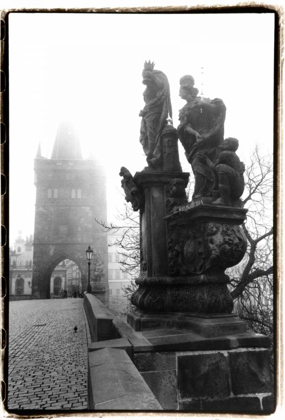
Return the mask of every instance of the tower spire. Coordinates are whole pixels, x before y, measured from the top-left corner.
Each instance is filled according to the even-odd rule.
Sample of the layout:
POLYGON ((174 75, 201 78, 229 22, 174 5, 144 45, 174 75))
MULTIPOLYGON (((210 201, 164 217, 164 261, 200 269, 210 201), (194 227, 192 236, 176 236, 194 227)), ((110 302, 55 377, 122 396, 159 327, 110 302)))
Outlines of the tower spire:
POLYGON ((72 160, 82 159, 82 154, 80 142, 79 137, 71 123, 67 122, 62 122, 59 126, 55 140, 52 153, 51 159, 72 160))
POLYGON ((36 158, 41 158, 42 157, 41 148, 41 142, 39 142, 37 151, 36 158))

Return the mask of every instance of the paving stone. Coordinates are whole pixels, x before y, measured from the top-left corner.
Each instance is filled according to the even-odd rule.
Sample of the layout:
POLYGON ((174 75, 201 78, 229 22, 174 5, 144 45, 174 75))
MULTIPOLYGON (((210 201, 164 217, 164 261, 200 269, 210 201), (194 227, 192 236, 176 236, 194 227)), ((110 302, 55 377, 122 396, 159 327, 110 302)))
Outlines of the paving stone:
POLYGON ((85 320, 82 300, 65 299, 58 300, 13 301, 9 305, 9 352, 8 375, 8 409, 22 409, 25 401, 25 408, 32 407, 36 404, 39 409, 47 409, 53 406, 60 407, 64 404, 69 404, 74 401, 75 396, 82 398, 82 406, 87 407, 87 340, 85 320), (75 324, 79 328, 76 337, 73 330, 75 324), (25 396, 25 400, 20 406, 21 396, 25 396), (60 393, 62 403, 58 403, 60 393), (34 325, 46 325, 41 328, 34 325), (29 395, 28 405, 26 399, 29 395))

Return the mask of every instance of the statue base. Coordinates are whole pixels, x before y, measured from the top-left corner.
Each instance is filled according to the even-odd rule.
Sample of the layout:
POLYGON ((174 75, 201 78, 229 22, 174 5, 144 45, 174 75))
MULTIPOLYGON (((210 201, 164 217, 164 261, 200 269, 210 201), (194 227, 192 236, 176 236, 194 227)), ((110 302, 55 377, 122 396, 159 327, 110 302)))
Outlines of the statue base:
POLYGON ((133 294, 131 298, 132 304, 147 313, 169 313, 173 312, 194 313, 206 313, 210 314, 221 313, 231 314, 233 307, 233 300, 227 286, 229 280, 228 276, 222 274, 220 275, 202 275, 179 277, 148 277, 136 279, 136 283, 140 286, 133 294))
POLYGON ((146 313, 137 309, 132 309, 127 316, 127 323, 136 331, 142 331, 162 329, 173 329, 189 331, 206 338, 215 337, 219 337, 245 333, 247 328, 246 323, 239 318, 236 314, 214 314, 176 313, 146 313))
POLYGON ((246 251, 246 239, 241 225, 245 219, 247 210, 238 208, 200 204, 193 207, 192 203, 184 205, 178 210, 164 218, 167 241, 167 254, 162 265, 169 272, 165 275, 157 275, 154 270, 142 271, 136 282, 139 287, 133 294, 131 298, 132 304, 146 313, 171 313, 175 312, 209 314, 230 314, 233 309, 233 301, 227 286, 230 279, 223 272, 228 268, 237 264, 241 261, 246 251))

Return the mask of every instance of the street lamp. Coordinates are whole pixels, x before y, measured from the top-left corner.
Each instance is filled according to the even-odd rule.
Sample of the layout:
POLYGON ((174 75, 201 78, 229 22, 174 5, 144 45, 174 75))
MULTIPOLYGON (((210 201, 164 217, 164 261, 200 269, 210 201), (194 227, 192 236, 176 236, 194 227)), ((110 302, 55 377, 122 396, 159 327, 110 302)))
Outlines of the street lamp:
POLYGON ((87 293, 91 293, 90 276, 90 266, 93 253, 93 251, 90 246, 89 244, 87 251, 86 249, 86 256, 88 263, 88 278, 87 293))

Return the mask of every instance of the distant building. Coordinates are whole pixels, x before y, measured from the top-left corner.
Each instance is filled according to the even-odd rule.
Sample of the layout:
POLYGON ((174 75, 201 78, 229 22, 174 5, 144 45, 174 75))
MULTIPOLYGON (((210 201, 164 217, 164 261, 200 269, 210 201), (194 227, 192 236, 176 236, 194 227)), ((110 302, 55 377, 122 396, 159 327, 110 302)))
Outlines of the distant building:
POLYGON ((19 296, 25 296, 29 297, 32 293, 32 281, 33 259, 33 240, 32 236, 24 240, 21 235, 20 231, 15 242, 12 250, 10 250, 10 257, 9 280, 9 291, 10 295, 19 296))
MULTIPOLYGON (((10 259, 9 294, 11 299, 30 299, 32 296, 32 283, 33 261, 33 237, 31 236, 25 240, 21 237, 21 233, 20 231, 18 237, 16 240, 13 247, 10 251, 10 259)), ((77 265, 72 261, 68 260, 64 260, 56 266, 55 270, 52 272, 50 280, 50 298, 62 297, 62 291, 66 289, 68 297, 81 294, 83 290, 82 289, 81 274, 77 265)))
MULTIPOLYGON (((39 148, 34 164, 36 193, 35 227, 34 234, 33 283, 32 281, 33 293, 36 297, 45 298, 50 298, 50 280, 55 267, 64 260, 73 261, 79 268, 83 290, 86 290, 88 265, 86 259, 85 252, 89 245, 93 248, 98 260, 103 266, 103 273, 100 277, 100 285, 108 291, 108 264, 107 237, 95 220, 106 220, 107 207, 106 200, 106 178, 103 167, 94 159, 83 159, 81 151, 79 138, 70 124, 62 123, 58 130, 50 159, 43 157, 39 148)), ((93 283, 96 275, 92 269, 93 283)), ((55 284, 60 281, 54 279, 55 284)))

